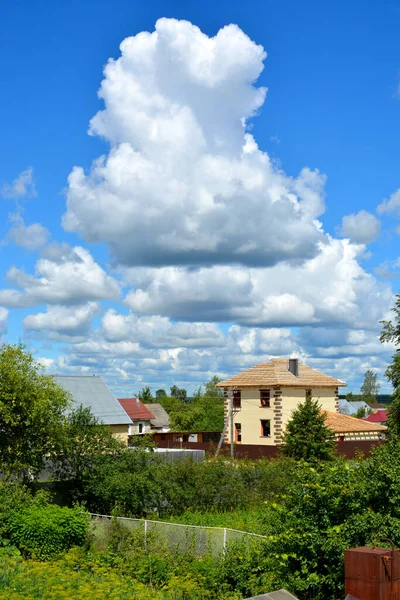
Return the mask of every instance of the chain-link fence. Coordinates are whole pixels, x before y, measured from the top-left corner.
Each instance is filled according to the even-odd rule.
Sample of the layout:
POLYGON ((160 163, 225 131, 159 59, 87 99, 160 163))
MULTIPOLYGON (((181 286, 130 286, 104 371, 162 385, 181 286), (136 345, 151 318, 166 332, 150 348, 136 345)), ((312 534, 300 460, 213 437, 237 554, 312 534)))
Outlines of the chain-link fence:
POLYGON ((113 522, 117 522, 127 530, 140 532, 145 546, 149 539, 158 539, 165 542, 170 549, 186 552, 190 551, 200 556, 208 552, 225 554, 229 544, 236 542, 245 542, 247 546, 252 541, 262 543, 269 538, 258 534, 227 528, 189 525, 144 519, 127 518, 91 513, 91 525, 92 531, 97 538, 107 538, 113 522))

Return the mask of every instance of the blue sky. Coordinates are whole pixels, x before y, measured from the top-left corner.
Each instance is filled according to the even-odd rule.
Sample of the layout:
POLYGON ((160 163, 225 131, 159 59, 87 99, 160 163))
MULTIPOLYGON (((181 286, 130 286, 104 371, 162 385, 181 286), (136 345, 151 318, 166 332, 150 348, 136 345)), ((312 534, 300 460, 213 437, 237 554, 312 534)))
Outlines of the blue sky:
MULTIPOLYGON (((357 391, 365 368, 375 368, 385 390, 384 369, 394 348, 379 348, 379 320, 386 316, 398 287, 399 227, 400 186, 398 141, 400 130, 400 6, 399 2, 334 3, 282 1, 197 3, 165 2, 83 2, 54 3, 3 2, 0 11, 3 93, 0 98, 1 161, 0 165, 2 244, 0 249, 3 338, 8 341, 24 340, 51 372, 94 372, 103 374, 116 392, 131 392, 148 383, 154 387, 178 383, 191 389, 215 373, 228 374, 276 355, 297 354, 311 364, 348 381, 350 389, 357 391), (120 42, 143 31, 153 32, 160 17, 188 20, 211 39, 224 26, 235 23, 250 40, 243 46, 235 29, 214 63, 227 95, 221 95, 214 72, 200 80, 204 39, 195 47, 195 30, 166 28, 168 41, 146 76, 133 71, 121 84, 122 100, 115 90, 104 101, 96 96, 108 58, 120 58, 120 42), (132 157, 118 155, 119 164, 109 165, 103 186, 88 178, 93 159, 125 143, 144 157, 170 156, 159 181, 160 190, 148 184, 134 189, 120 180, 111 207, 105 205, 105 192, 121 164, 126 177, 132 157), (260 152, 268 154, 274 169, 253 196, 250 180, 261 168, 258 161, 237 177, 245 192, 233 197, 221 187, 234 163, 237 123, 240 109, 260 152), (308 181, 307 214, 300 231, 285 213, 290 203, 270 212, 261 187, 282 185, 287 198, 293 181, 305 167, 327 179, 308 181), (155 92, 148 81, 163 70, 156 92, 169 104, 163 115, 142 107, 129 86, 140 84, 143 94, 155 92), (161 204, 160 189, 194 179, 199 183, 198 197, 190 189, 180 205, 161 204), (222 193, 227 219, 213 213, 192 223, 206 190, 215 200, 222 193), (176 105, 195 112, 196 128, 179 116, 165 135, 160 126, 176 105), (205 184, 193 163, 203 156, 213 156, 213 182, 205 184), (140 113, 160 124, 150 147, 144 139, 152 132, 130 116, 140 113), (87 134, 90 120, 105 107, 109 118, 106 129, 87 134), (266 101, 249 106, 246 93, 267 86, 266 101), (190 157, 183 147, 195 148, 198 129, 204 133, 206 150, 190 157), (83 189, 67 180, 75 165, 86 172, 83 189), (173 35, 193 50, 175 60, 173 35), (255 249, 244 248, 239 258, 234 246, 235 235, 253 242, 255 249), (105 226, 122 203, 131 206, 110 229, 105 226), (193 85, 205 92, 203 109, 196 106, 193 85), (253 224, 239 215, 248 202, 253 224), (25 172, 23 194, 12 184, 25 172), (163 246, 171 231, 182 243, 163 246), (264 48, 269 57, 252 56, 256 44, 264 48), (218 135, 210 133, 226 114, 226 121, 218 135), (325 209, 315 207, 309 193, 317 194, 325 209), (21 289, 25 299, 10 297, 9 289, 21 289), (290 248, 272 239, 280 230, 290 248), (146 212, 151 206, 159 212, 155 222, 146 212), (189 139, 181 142, 177 132, 181 126, 189 139), (230 64, 236 51, 240 67, 230 64), (343 250, 343 239, 350 239, 350 248, 343 250), (317 218, 324 237, 313 227, 317 218), (253 87, 248 79, 258 69, 253 87), (19 271, 5 278, 13 265, 19 271), (85 248, 84 258, 73 247, 85 248), (61 220, 67 211, 70 223, 61 220)), ((146 62, 146 48, 139 48, 140 61, 146 62)))

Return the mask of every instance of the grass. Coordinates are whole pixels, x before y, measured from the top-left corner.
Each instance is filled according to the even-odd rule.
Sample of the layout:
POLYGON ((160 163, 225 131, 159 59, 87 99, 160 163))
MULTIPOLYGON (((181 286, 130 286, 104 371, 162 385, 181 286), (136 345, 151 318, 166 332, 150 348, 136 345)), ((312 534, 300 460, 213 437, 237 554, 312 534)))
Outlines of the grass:
POLYGON ((256 510, 237 510, 230 512, 221 512, 205 513, 194 511, 186 511, 182 514, 178 516, 172 516, 162 520, 167 522, 212 527, 223 527, 259 534, 264 534, 264 527, 263 523, 264 513, 261 509, 256 510))

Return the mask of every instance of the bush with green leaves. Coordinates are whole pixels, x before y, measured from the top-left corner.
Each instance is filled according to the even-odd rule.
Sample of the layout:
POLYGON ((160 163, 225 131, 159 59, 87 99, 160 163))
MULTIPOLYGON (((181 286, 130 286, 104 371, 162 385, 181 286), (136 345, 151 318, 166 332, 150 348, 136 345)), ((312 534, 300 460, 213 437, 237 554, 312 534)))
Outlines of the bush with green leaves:
POLYGON ((224 457, 208 458, 202 462, 196 462, 191 459, 170 461, 142 447, 128 449, 117 457, 109 454, 94 456, 82 482, 82 498, 92 512, 138 517, 156 513, 160 517, 182 514, 186 510, 206 512, 218 512, 247 509, 273 499, 282 493, 295 475, 295 462, 290 459, 249 461, 243 460, 234 462, 224 457))
POLYGON ((10 535, 10 523, 14 514, 17 511, 35 506, 41 507, 50 504, 51 496, 47 491, 39 491, 34 495, 31 489, 19 482, 14 481, 8 482, 0 481, 0 543, 4 545, 8 543, 10 535))
POLYGON ((45 560, 55 556, 75 546, 81 546, 87 541, 88 527, 88 516, 79 508, 72 509, 55 505, 41 506, 34 505, 13 513, 9 527, 11 543, 18 548, 26 555, 41 560, 45 560))

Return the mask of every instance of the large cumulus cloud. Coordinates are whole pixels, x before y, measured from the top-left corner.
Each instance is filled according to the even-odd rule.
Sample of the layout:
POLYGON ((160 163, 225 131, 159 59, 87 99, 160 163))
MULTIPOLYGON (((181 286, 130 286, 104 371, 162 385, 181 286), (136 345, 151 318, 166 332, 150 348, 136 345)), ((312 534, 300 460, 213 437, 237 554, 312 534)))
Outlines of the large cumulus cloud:
POLYGON ((234 25, 226 26, 211 39, 187 21, 160 18, 153 33, 140 33, 121 42, 121 58, 107 63, 99 95, 106 107, 91 120, 90 132, 106 139, 111 146, 109 154, 96 160, 87 174, 78 166, 70 173, 64 227, 69 231, 76 231, 89 242, 107 242, 117 262, 129 265, 200 265, 238 263, 256 266, 272 265, 282 261, 300 261, 314 256, 323 237, 317 218, 324 210, 324 176, 305 167, 297 178, 291 178, 273 164, 267 154, 259 149, 245 125, 263 104, 266 90, 254 84, 263 68, 265 52, 234 25))
POLYGON ((388 285, 378 283, 374 277, 364 271, 357 260, 365 247, 352 244, 345 240, 330 239, 329 243, 321 245, 320 254, 301 265, 280 264, 270 268, 257 269, 240 266, 217 266, 189 271, 181 267, 166 267, 162 269, 129 269, 125 277, 135 286, 127 295, 125 302, 134 311, 139 313, 167 315, 174 319, 221 321, 232 321, 249 326, 281 326, 328 325, 375 329, 392 302, 392 291, 388 285))

